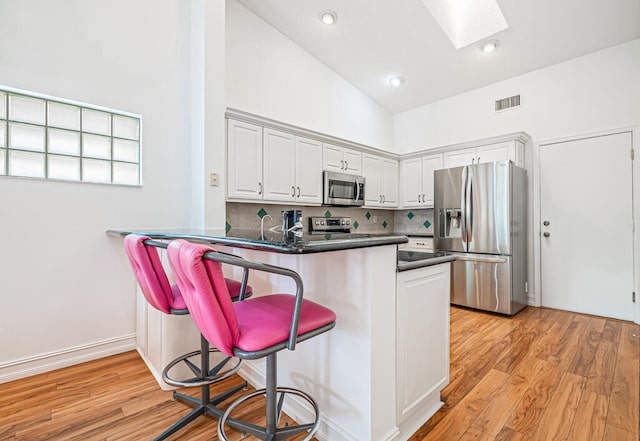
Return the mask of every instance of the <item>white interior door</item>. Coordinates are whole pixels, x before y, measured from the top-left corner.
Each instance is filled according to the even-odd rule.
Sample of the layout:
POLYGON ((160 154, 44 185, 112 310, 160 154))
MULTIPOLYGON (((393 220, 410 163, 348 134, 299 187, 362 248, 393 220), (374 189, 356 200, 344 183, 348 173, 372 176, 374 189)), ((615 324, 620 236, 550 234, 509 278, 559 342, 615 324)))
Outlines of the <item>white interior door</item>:
POLYGON ((633 238, 631 132, 615 134, 544 145, 540 146, 541 269, 541 298, 542 306, 633 321, 634 316, 632 299, 633 283, 633 238))

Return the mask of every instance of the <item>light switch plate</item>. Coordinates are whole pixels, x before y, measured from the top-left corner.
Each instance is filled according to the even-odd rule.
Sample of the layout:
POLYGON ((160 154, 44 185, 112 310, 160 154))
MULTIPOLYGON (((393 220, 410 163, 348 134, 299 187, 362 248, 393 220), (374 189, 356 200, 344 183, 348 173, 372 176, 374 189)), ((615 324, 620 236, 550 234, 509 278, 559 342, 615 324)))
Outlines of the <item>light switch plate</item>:
POLYGON ((210 185, 216 187, 217 187, 220 185, 219 180, 219 173, 211 173, 210 176, 210 185))

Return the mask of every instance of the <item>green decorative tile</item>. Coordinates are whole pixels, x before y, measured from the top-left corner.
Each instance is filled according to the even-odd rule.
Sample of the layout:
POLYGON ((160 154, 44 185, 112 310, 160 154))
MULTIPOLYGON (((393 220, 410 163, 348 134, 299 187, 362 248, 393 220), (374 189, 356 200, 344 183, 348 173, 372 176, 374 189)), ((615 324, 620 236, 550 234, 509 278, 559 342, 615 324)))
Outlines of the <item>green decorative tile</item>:
POLYGON ((225 230, 227 234, 231 229, 233 227, 227 222, 225 222, 225 230))
POLYGON ((432 224, 428 221, 430 220, 426 220, 423 224, 425 228, 429 228, 431 225, 432 224))
POLYGON ((369 211, 368 210, 366 214, 365 215, 365 216, 367 219, 368 221, 371 217, 371 215, 369 211))
POLYGON ((409 219, 413 219, 413 218, 415 215, 410 211, 407 215, 407 216, 409 219))
POLYGON ((384 220, 382 225, 384 229, 385 228, 386 229, 388 225, 389 224, 385 221, 384 220))
POLYGON ((266 210, 263 209, 265 208, 261 208, 259 212, 257 214, 261 219, 266 215, 268 214, 266 210))
POLYGON ((359 224, 356 220, 353 224, 354 229, 358 229, 359 225, 359 224))
POLYGON ((328 210, 327 210, 324 215, 326 218, 327 216, 327 218, 332 216, 331 212, 328 210))

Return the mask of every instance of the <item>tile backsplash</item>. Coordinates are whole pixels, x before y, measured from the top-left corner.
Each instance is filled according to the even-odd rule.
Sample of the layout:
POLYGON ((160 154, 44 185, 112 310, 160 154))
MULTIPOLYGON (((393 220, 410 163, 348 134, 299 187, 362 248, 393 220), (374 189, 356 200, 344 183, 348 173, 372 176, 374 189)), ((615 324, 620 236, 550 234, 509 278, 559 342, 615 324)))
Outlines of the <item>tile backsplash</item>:
POLYGON ((226 225, 227 233, 231 234, 234 228, 241 229, 254 229, 259 230, 262 217, 269 215, 264 222, 265 229, 282 224, 282 211, 293 209, 302 210, 303 223, 306 231, 308 230, 308 217, 350 217, 352 221, 352 233, 396 233, 394 225, 394 210, 380 210, 356 207, 299 206, 248 203, 226 202, 226 225))
POLYGON ((427 209, 395 210, 394 213, 394 223, 395 233, 407 235, 433 235, 434 231, 433 220, 434 210, 431 208, 427 209))

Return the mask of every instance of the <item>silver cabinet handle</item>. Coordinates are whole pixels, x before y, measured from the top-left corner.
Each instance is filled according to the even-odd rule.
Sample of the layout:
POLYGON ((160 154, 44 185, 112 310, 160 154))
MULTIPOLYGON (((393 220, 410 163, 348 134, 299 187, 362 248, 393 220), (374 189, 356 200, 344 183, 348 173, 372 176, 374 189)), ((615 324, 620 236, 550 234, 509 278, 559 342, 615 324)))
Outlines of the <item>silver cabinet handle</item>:
POLYGON ((544 231, 543 236, 547 238, 550 237, 551 234, 549 232, 545 232, 544 231))
POLYGON ((482 158, 478 157, 477 160, 478 165, 480 163, 480 159, 482 158))
POLYGON ((344 170, 345 168, 344 166, 345 162, 344 160, 341 160, 341 170, 344 170))
POLYGON ((379 203, 382 203, 382 195, 379 195, 379 203))
POLYGON ((475 158, 472 158, 472 164, 476 163, 475 162, 475 158))
POLYGON ((420 201, 421 198, 421 196, 419 193, 418 195, 418 203, 421 203, 421 199, 420 201))
POLYGON ((261 195, 263 190, 262 183, 260 182, 258 183, 259 189, 258 194, 261 195))
POLYGON ((290 196, 295 197, 295 187, 293 186, 291 186, 292 190, 292 195, 290 196))
POLYGON ((348 170, 348 161, 345 161, 345 170, 348 170))
POLYGON ((425 203, 426 199, 425 198, 425 194, 423 194, 422 197, 422 202, 425 203))
POLYGON ((301 192, 300 188, 298 185, 297 190, 297 196, 299 199, 301 192))
POLYGON ((384 195, 382 196, 383 200, 383 203, 386 203, 386 196, 384 195))

